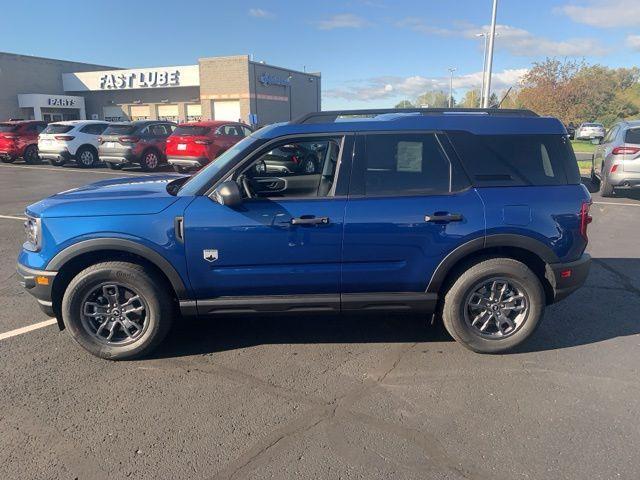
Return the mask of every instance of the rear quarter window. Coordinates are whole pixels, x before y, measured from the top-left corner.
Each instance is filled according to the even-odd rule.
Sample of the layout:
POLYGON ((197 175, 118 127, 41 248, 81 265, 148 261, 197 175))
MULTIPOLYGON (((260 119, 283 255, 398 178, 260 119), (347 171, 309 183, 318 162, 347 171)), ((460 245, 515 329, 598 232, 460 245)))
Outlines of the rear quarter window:
POLYGON ((576 159, 572 149, 565 135, 527 135, 475 135, 468 132, 449 132, 448 135, 458 156, 476 186, 522 186, 529 185, 544 186, 574 184, 580 184, 580 177, 576 159))
POLYGON ((630 129, 626 131, 625 138, 625 143, 638 144, 640 144, 640 128, 633 128, 635 129, 630 129))

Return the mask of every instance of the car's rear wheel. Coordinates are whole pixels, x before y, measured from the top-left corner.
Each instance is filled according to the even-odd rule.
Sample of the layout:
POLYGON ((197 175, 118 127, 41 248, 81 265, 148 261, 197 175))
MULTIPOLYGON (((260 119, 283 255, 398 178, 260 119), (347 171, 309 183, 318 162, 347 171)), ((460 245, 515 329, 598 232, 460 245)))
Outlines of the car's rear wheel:
POLYGON ((62 166, 67 162, 62 157, 59 157, 55 158, 49 159, 50 164, 54 166, 62 166))
POLYGON ((123 164, 119 164, 115 163, 106 162, 108 168, 114 170, 120 170, 123 168, 123 164))
POLYGON ((12 163, 16 160, 15 159, 14 157, 6 156, 2 156, 0 159, 3 163, 12 163))
POLYGON ((606 176, 603 176, 601 184, 600 192, 602 197, 609 197, 613 196, 614 192, 614 188, 609 182, 606 176))
POLYGON ((173 165, 173 168, 175 172, 184 174, 189 173, 190 169, 187 167, 185 167, 177 165, 173 165))
POLYGON ((28 164, 34 164, 39 163, 39 160, 38 149, 37 145, 29 145, 25 150, 23 156, 24 161, 28 164))
POLYGON ((63 298, 62 307, 62 315, 66 325, 76 341, 92 354, 102 358, 119 360, 136 358, 150 353, 163 340, 170 328, 174 311, 171 293, 162 278, 143 266, 127 262, 103 262, 89 267, 78 274, 69 284, 63 298))
POLYGON ((526 340, 533 332, 539 323, 544 311, 545 301, 544 292, 540 281, 534 272, 521 262, 508 258, 490 258, 471 266, 458 277, 446 294, 442 312, 444 325, 453 338, 475 352, 484 353, 497 353, 509 350, 526 340))
POLYGON ((79 166, 83 168, 90 168, 94 166, 97 162, 97 155, 93 149, 87 147, 83 147, 76 153, 76 159, 79 166))
POLYGON ((143 154, 141 161, 141 166, 144 171, 156 171, 160 163, 160 156, 158 152, 154 150, 148 150, 143 154))

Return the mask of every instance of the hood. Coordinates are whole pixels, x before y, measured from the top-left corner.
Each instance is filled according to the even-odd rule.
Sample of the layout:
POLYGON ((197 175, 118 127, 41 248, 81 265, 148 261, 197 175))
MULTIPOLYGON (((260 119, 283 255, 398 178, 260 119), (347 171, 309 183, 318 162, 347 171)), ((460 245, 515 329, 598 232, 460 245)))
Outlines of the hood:
POLYGON ((169 182, 183 177, 183 175, 162 175, 122 178, 102 181, 62 192, 47 198, 28 207, 27 212, 32 215, 48 218, 59 217, 89 217, 111 215, 146 215, 158 213, 172 204, 178 199, 167 192, 167 186, 169 182))

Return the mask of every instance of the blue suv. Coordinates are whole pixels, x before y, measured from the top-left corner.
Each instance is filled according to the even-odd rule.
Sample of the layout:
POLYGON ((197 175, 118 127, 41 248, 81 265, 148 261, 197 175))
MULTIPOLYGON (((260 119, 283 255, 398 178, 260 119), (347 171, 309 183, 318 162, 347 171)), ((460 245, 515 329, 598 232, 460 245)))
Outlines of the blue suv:
POLYGON ((161 175, 103 181, 54 195, 27 208, 26 239, 18 260, 18 271, 25 289, 88 351, 103 358, 124 359, 148 354, 165 336, 179 315, 205 317, 234 314, 341 312, 345 313, 412 312, 441 320, 453 338, 476 352, 494 353, 509 350, 529 337, 540 322, 545 306, 564 298, 584 283, 591 260, 585 252, 591 197, 581 182, 576 161, 562 122, 522 110, 453 110, 418 109, 310 113, 292 122, 267 126, 236 144, 195 176, 161 175), (311 157, 315 168, 296 168, 311 157), (281 151, 294 152, 275 162, 281 151))

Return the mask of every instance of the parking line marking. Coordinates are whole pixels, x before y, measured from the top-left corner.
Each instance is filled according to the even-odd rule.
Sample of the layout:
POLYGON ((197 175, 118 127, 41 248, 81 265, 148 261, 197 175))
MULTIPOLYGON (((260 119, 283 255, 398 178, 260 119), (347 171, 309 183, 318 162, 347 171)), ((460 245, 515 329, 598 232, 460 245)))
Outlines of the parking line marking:
POLYGON ((640 207, 640 204, 631 203, 613 202, 592 202, 593 204, 602 205, 608 205, 627 206, 631 206, 640 207))
POLYGON ((0 215, 0 219, 8 219, 22 221, 26 221, 26 218, 24 217, 13 216, 7 215, 0 215))
POLYGON ((9 338, 23 334, 42 328, 56 324, 57 320, 54 318, 50 318, 50 319, 27 326, 16 329, 0 334, 0 341, 9 338))
POLYGON ((85 173, 102 174, 120 176, 144 176, 144 173, 117 172, 101 171, 92 170, 84 169, 73 169, 58 167, 40 167, 20 165, 14 165, 0 164, 0 167, 9 168, 17 168, 28 169, 41 170, 54 171, 59 173, 62 172, 85 173))

